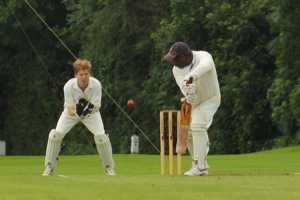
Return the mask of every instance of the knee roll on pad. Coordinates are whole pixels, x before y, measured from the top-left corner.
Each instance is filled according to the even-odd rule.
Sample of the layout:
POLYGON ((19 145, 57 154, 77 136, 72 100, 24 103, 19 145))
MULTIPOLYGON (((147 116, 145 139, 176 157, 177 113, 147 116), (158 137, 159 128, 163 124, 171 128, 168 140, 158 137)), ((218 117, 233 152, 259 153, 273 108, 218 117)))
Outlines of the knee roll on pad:
POLYGON ((112 168, 114 168, 115 164, 113 159, 112 156, 112 149, 111 144, 109 138, 106 134, 102 134, 98 135, 95 135, 94 138, 96 145, 98 153, 102 162, 103 167, 105 168, 108 166, 112 168))
POLYGON ((58 157, 61 147, 62 139, 63 139, 63 135, 58 132, 54 129, 52 129, 49 134, 48 141, 47 145, 45 162, 45 166, 49 166, 53 168, 53 170, 56 166, 58 157))
POLYGON ((204 123, 193 123, 189 126, 191 126, 191 129, 193 133, 196 132, 198 132, 207 131, 206 126, 206 124, 204 123))
POLYGON ((96 144, 100 144, 109 143, 110 141, 107 135, 105 134, 99 134, 101 135, 97 135, 94 137, 95 141, 96 144))
POLYGON ((202 138, 202 140, 207 141, 206 153, 208 154, 209 148, 209 141, 207 133, 207 128, 206 130, 205 124, 201 124, 199 123, 200 124, 195 124, 190 128, 193 130, 191 134, 192 134, 193 137, 198 138, 202 138))
POLYGON ((52 129, 49 134, 49 140, 58 141, 63 139, 63 135, 58 132, 54 129, 52 129))

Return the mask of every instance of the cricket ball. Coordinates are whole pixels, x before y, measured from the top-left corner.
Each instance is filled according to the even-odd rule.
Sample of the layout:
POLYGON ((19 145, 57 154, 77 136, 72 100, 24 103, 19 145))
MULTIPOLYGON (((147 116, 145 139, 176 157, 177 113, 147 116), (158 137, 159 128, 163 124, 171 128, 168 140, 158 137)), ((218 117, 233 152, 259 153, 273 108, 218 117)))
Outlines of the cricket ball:
POLYGON ((134 101, 131 99, 130 98, 127 102, 127 107, 133 107, 134 105, 134 101))

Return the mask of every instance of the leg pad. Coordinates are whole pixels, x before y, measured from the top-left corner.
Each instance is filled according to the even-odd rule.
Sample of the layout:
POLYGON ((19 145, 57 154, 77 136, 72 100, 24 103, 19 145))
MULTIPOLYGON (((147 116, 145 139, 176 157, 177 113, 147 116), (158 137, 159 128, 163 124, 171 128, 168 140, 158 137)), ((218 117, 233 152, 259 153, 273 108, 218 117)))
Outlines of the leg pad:
POLYGON ((58 158, 59 152, 60 152, 63 135, 58 132, 54 129, 52 129, 49 134, 49 136, 47 146, 45 162, 45 166, 46 166, 50 167, 54 169, 56 166, 58 158))
POLYGON ((101 134, 99 135, 95 135, 94 138, 99 155, 102 162, 102 164, 105 169, 108 167, 112 168, 112 170, 115 166, 114 159, 113 161, 112 154, 112 149, 111 144, 109 138, 106 134, 101 134))

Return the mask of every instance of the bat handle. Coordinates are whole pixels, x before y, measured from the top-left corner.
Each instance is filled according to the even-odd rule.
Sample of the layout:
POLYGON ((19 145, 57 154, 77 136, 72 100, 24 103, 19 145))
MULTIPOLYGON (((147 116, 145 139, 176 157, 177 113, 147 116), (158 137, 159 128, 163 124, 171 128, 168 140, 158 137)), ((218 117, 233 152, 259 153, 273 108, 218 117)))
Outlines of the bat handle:
POLYGON ((192 83, 193 82, 193 78, 192 75, 186 83, 186 85, 188 85, 192 83))

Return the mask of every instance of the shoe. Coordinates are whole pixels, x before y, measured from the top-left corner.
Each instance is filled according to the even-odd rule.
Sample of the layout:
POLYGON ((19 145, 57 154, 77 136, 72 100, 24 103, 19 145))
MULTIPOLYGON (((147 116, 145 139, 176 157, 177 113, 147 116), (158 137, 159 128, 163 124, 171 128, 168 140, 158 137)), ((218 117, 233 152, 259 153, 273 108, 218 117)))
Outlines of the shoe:
POLYGON ((48 165, 42 175, 43 176, 48 176, 52 175, 53 171, 53 168, 49 166, 48 165))
POLYGON ((188 171, 183 174, 186 176, 204 176, 208 175, 208 170, 206 169, 201 170, 196 166, 193 167, 188 171))
POLYGON ((204 170, 199 169, 200 173, 200 176, 205 176, 209 175, 208 170, 209 169, 202 169, 204 170))
POLYGON ((113 176, 116 175, 115 171, 113 170, 115 169, 113 169, 108 165, 107 164, 105 170, 107 175, 113 176))

